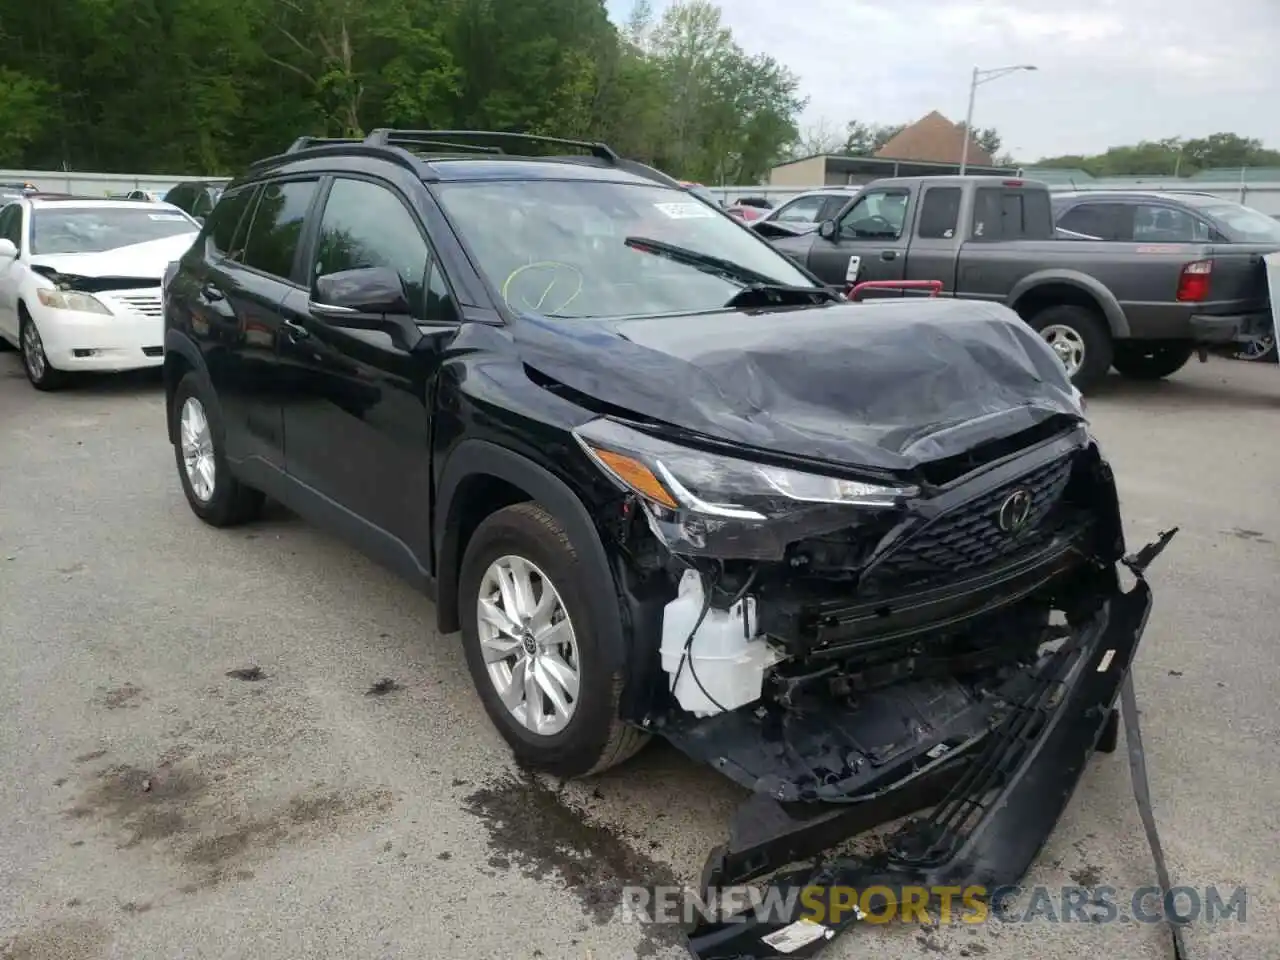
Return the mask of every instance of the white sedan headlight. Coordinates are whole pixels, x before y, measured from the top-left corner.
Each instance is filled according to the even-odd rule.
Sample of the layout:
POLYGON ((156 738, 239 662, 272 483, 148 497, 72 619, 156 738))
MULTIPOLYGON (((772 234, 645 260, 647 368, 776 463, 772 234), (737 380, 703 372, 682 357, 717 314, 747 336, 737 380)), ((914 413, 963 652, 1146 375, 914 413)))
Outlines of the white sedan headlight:
POLYGON ((654 533, 675 553, 744 559, 781 560, 788 544, 800 538, 854 526, 870 518, 882 518, 919 493, 916 487, 868 482, 749 461, 676 444, 608 419, 597 419, 573 431, 576 439, 595 463, 617 486, 640 497, 654 533))
POLYGON ((107 315, 111 315, 111 311, 99 300, 89 293, 48 288, 37 290, 37 297, 42 304, 48 308, 107 315))

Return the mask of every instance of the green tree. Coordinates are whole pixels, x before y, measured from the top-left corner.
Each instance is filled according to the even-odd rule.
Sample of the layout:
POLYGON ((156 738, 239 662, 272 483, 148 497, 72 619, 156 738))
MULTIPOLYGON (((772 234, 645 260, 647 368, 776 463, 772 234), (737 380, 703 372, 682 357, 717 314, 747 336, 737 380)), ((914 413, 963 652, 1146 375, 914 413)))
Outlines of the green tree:
POLYGON ((847 122, 843 153, 852 156, 872 156, 906 128, 906 124, 867 124, 856 120, 847 122))

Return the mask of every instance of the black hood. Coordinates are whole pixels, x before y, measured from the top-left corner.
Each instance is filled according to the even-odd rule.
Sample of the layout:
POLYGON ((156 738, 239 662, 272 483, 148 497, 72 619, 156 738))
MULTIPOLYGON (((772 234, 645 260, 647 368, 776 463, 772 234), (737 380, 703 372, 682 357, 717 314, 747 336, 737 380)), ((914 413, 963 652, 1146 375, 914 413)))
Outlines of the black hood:
POLYGON ((1083 419, 1065 369, 1050 348, 1007 307, 972 301, 918 299, 763 311, 729 311, 688 316, 601 321, 524 316, 512 329, 524 363, 540 373, 606 405, 714 438, 792 455, 881 470, 905 471, 1035 426, 1054 415, 1083 419))

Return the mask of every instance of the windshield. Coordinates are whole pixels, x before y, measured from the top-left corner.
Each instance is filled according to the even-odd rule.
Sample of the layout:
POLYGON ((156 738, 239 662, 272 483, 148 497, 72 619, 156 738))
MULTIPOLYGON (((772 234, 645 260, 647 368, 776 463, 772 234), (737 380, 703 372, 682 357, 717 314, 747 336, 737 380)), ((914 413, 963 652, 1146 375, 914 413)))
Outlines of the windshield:
POLYGON ((1210 198, 1196 198, 1188 202, 1205 215, 1215 220, 1232 235, 1231 239, 1240 242, 1280 242, 1280 222, 1254 209, 1238 203, 1210 198))
POLYGON ((676 190, 650 185, 603 182, 523 181, 446 183, 437 188, 440 201, 478 262, 477 266, 511 309, 572 318, 600 318, 718 310, 753 282, 812 288, 814 283, 766 243, 728 217, 676 190), (633 242, 638 238, 657 242, 651 245, 633 242))
POLYGON ((173 209, 133 207, 60 207, 36 209, 32 215, 30 249, 35 254, 95 253, 180 235, 197 233, 200 227, 183 213, 173 209))

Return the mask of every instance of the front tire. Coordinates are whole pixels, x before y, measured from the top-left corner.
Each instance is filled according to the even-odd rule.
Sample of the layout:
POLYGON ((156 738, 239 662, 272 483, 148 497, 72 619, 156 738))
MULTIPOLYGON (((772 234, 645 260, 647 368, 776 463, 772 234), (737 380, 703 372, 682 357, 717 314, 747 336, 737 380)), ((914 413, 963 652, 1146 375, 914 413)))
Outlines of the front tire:
POLYGON ((1048 307, 1031 316, 1027 322, 1050 345, 1064 365, 1074 385, 1083 392, 1104 378, 1111 367, 1113 359, 1113 345, 1109 331, 1103 319, 1096 311, 1080 306, 1066 304, 1048 307))
POLYGON ((1119 373, 1130 379, 1152 381, 1166 378, 1184 367, 1189 361, 1194 352, 1194 344, 1188 341, 1177 341, 1170 343, 1145 343, 1141 341, 1128 341, 1116 345, 1113 365, 1119 373))
POLYGON ((195 372, 189 372, 181 379, 174 393, 170 414, 175 430, 175 457, 183 491, 193 512, 203 521, 215 527, 233 526, 252 520, 260 513, 264 500, 262 493, 241 483, 230 471, 223 448, 225 434, 213 393, 195 372))
POLYGON ((23 368, 30 383, 35 389, 47 392, 57 390, 66 385, 67 379, 66 373, 52 367, 49 363, 37 325, 24 307, 19 309, 19 341, 23 368))
POLYGON ((563 527, 554 516, 533 502, 503 508, 483 520, 468 543, 459 576, 459 606, 465 658, 485 710, 521 764, 563 777, 578 777, 600 772, 629 758, 646 743, 648 735, 618 718, 622 679, 608 673, 592 615, 582 563, 563 527))

